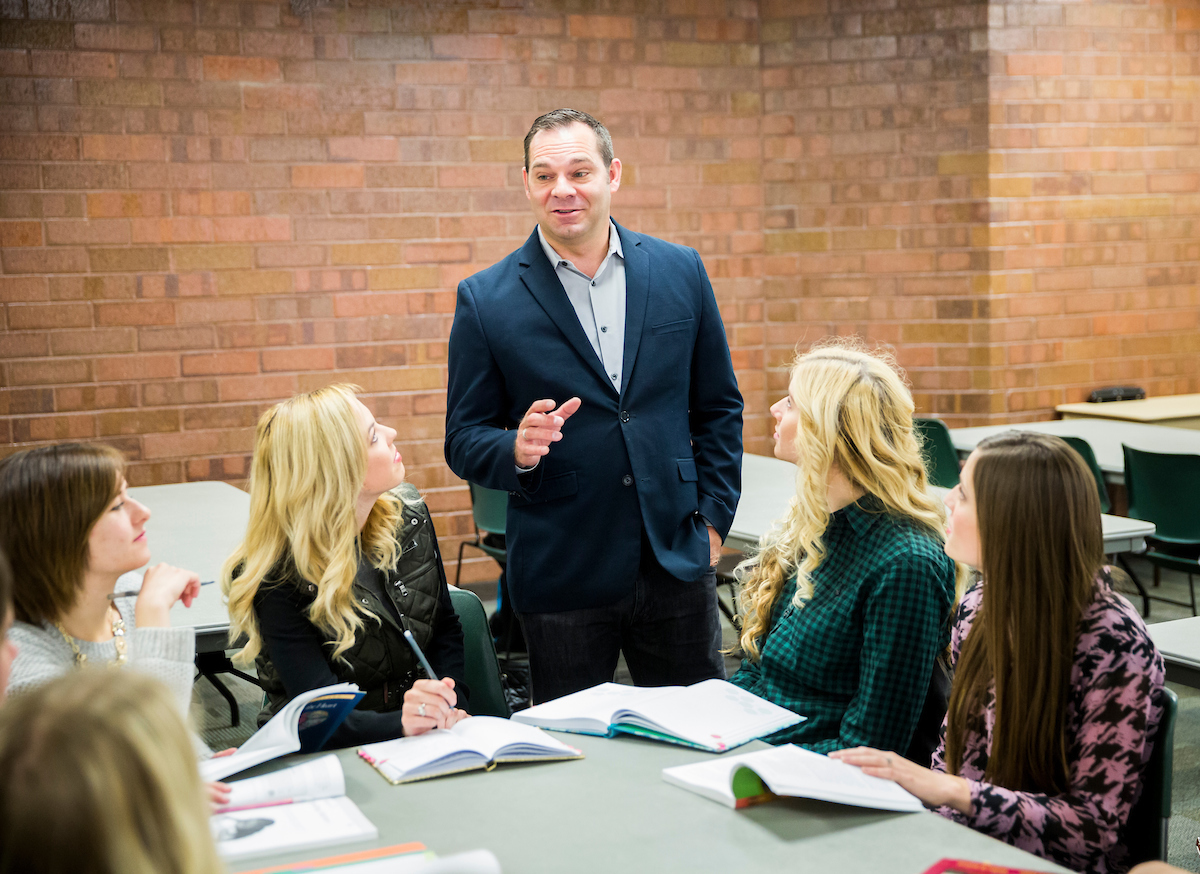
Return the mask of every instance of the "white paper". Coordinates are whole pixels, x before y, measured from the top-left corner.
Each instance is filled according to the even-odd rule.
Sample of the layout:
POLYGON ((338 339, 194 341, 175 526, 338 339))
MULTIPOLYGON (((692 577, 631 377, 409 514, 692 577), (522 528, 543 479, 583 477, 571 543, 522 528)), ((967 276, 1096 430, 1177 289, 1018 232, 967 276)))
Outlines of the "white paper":
POLYGON ((359 749, 360 754, 393 781, 426 774, 430 776, 484 764, 498 757, 536 758, 556 755, 575 756, 579 751, 553 738, 537 728, 494 717, 478 716, 460 721, 452 729, 436 729, 420 735, 365 745, 359 749))
POLYGON ((221 812, 340 796, 346 794, 343 769, 337 757, 331 754, 258 777, 232 782, 229 802, 216 812, 221 812))
POLYGON ((730 748, 804 720, 790 711, 723 680, 711 679, 675 691, 668 697, 657 697, 638 703, 635 708, 628 708, 617 715, 617 722, 649 723, 646 727, 660 726, 668 734, 719 748, 730 748), (636 713, 625 714, 636 709, 636 713))
POLYGON ((776 795, 809 798, 871 808, 907 812, 921 811, 925 808, 918 799, 892 781, 866 775, 859 768, 790 744, 766 750, 663 769, 663 780, 732 806, 735 802, 731 786, 734 774, 741 767, 751 768, 776 795))
POLYGON ((238 838, 218 839, 217 845, 220 856, 230 859, 263 854, 289 852, 352 841, 375 839, 379 832, 353 802, 344 797, 327 799, 214 815, 211 823, 216 837, 231 821, 269 820, 269 824, 252 834, 238 838))

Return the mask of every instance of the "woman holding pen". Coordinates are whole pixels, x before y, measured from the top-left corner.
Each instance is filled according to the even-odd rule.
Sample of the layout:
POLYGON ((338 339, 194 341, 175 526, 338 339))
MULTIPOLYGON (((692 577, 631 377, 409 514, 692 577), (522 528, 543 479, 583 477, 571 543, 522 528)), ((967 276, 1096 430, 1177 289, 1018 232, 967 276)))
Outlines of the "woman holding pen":
POLYGON ((451 603, 432 520, 416 489, 403 481, 405 468, 394 442, 396 431, 379 423, 355 395, 355 386, 333 385, 291 398, 267 410, 258 423, 250 480, 251 512, 245 539, 224 565, 221 584, 229 599, 231 641, 244 633, 248 641, 239 659, 255 662, 269 703, 260 716, 261 723, 299 693, 339 682, 355 682, 366 695, 330 740, 330 746, 346 746, 450 727, 465 715, 463 634, 451 603), (431 666, 421 668, 422 651, 431 666))

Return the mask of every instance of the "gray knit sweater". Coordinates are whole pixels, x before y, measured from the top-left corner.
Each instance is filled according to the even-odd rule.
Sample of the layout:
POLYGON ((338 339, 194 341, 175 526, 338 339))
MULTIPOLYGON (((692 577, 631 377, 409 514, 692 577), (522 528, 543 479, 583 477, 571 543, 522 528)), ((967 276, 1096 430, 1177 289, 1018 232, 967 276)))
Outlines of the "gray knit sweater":
MULTIPOLYGON (((137 628, 135 616, 136 592, 124 592, 113 600, 126 624, 127 666, 160 680, 171 690, 182 717, 186 720, 191 699, 195 651, 195 633, 193 628, 137 628)), ((19 695, 73 669, 75 665, 74 652, 54 624, 35 625, 16 620, 9 631, 9 638, 19 649, 9 677, 8 694, 19 695)), ((102 664, 116 660, 116 649, 113 641, 95 642, 77 640, 77 645, 90 664, 102 664)))

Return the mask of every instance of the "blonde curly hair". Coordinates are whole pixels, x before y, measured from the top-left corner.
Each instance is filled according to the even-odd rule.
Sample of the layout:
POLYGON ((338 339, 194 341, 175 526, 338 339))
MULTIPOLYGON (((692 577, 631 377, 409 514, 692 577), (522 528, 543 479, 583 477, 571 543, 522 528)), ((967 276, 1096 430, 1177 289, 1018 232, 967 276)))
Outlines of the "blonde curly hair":
MULTIPOLYGON (((739 565, 740 602, 745 617, 739 640, 744 653, 755 662, 760 658, 760 641, 767 631, 773 607, 790 578, 797 577, 795 605, 801 608, 813 595, 811 575, 826 557, 823 535, 832 516, 828 496, 830 472, 836 469, 854 486, 878 499, 888 513, 910 519, 940 541, 944 539, 945 507, 930 488, 919 440, 912 426, 913 400, 892 358, 882 352, 868 352, 860 342, 841 338, 820 344, 795 357, 788 391, 798 411, 795 452, 797 462, 796 493, 785 516, 762 538, 758 553, 739 565)), ((959 594, 965 582, 965 570, 960 568, 959 594)))

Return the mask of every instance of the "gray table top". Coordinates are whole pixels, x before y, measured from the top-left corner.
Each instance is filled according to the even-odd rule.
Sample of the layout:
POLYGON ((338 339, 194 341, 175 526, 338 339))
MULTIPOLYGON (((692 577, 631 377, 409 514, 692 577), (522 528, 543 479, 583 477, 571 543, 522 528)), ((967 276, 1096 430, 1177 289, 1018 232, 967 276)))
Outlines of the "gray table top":
POLYGON ((1091 446, 1101 469, 1110 481, 1123 483, 1124 472, 1123 443, 1135 448, 1158 453, 1200 454, 1200 432, 1178 428, 1107 419, 1076 418, 1050 421, 951 429, 950 433, 956 449, 961 453, 968 453, 985 438, 1007 430, 1027 430, 1059 436, 1075 436, 1086 440, 1091 446))
MULTIPOLYGON (((1049 872, 1066 870, 931 813, 897 814, 800 799, 785 799, 736 811, 662 781, 661 768, 709 758, 711 754, 634 738, 606 739, 555 733, 587 754, 585 760, 508 766, 393 787, 349 749, 338 752, 345 770, 347 794, 380 830, 377 842, 241 862, 234 870, 246 870, 374 846, 420 841, 441 856, 483 847, 495 852, 506 874, 632 872, 836 871, 840 874, 919 874, 943 857, 960 858, 1049 872)), ((739 749, 746 752, 766 745, 757 742, 739 749)))
MULTIPOLYGON (((795 491, 796 468, 793 464, 775 458, 748 454, 743 456, 742 481, 742 495, 726 545, 746 552, 757 547, 760 537, 784 514, 795 491)), ((1102 520, 1106 554, 1141 550, 1144 546, 1144 538, 1155 533, 1154 523, 1122 517, 1103 515, 1102 520)))
POLYGON ((164 562, 197 572, 203 581, 215 581, 202 587, 200 595, 189 609, 178 603, 172 610, 171 619, 173 626, 194 626, 197 634, 197 649, 201 652, 223 649, 229 626, 228 613, 217 584, 222 564, 244 537, 249 514, 249 494, 223 482, 193 482, 165 485, 130 488, 129 495, 149 508, 152 516, 146 526, 151 552, 150 564, 164 562))
POLYGON ((1200 668, 1200 616, 1148 625, 1148 632, 1163 656, 1165 661, 1195 668, 1200 668))

